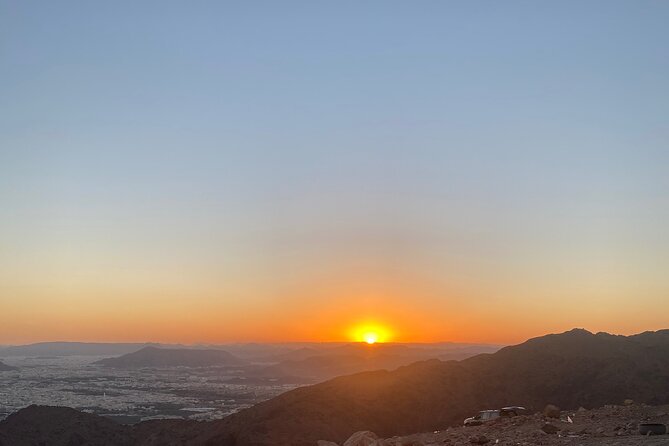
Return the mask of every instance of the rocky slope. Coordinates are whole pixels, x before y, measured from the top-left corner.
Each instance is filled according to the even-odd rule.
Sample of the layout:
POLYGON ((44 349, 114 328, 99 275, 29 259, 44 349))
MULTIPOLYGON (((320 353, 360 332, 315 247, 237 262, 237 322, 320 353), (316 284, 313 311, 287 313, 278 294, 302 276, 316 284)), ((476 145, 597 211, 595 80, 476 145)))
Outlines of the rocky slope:
MULTIPOLYGON (((665 424, 669 422, 669 406, 651 406, 635 404, 627 405, 610 405, 592 410, 581 408, 575 411, 563 411, 554 418, 538 413, 531 415, 497 419, 480 426, 470 427, 458 427, 426 433, 420 433, 407 436, 381 439, 372 432, 358 432, 345 442, 344 446, 420 446, 491 445, 508 446, 541 445, 589 446, 602 445, 669 445, 669 435, 645 436, 639 434, 639 424, 649 422, 665 424)), ((336 443, 320 441, 320 446, 336 446, 336 443)))

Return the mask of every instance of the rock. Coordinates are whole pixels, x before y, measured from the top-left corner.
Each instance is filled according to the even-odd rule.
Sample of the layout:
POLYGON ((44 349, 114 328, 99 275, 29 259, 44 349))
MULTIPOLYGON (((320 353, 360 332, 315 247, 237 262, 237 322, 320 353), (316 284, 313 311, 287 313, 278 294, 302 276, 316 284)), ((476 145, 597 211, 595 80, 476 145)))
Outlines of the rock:
POLYGON ((470 437, 469 438, 469 442, 473 444, 483 445, 484 444, 488 443, 490 440, 484 435, 475 435, 470 437))
POLYGON ((634 404, 634 401, 631 399, 625 399, 624 401, 624 405, 625 405, 629 406, 634 404))
POLYGON ((542 431, 548 434, 556 434, 560 429, 556 426, 554 424, 546 422, 541 428, 542 431))
POLYGON ((545 407, 543 411, 543 415, 549 418, 560 418, 560 414, 561 414, 560 410, 557 406, 550 404, 545 407))
POLYGON ((317 446, 339 446, 337 443, 329 441, 324 440, 320 440, 317 442, 317 446))
POLYGON ((355 433, 344 442, 343 446, 372 446, 379 438, 376 434, 370 431, 360 431, 355 433))
POLYGON ((586 409, 585 408, 581 406, 581 407, 578 408, 577 412, 585 412, 588 410, 586 409))

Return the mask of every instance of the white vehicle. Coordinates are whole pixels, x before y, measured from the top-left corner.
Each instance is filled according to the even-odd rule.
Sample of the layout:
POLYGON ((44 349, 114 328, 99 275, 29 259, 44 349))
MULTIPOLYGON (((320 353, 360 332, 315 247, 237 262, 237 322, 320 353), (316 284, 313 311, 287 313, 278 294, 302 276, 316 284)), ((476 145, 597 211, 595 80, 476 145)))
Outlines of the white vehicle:
POLYGON ((501 409, 493 410, 485 410, 480 412, 476 416, 468 418, 464 420, 464 426, 473 426, 480 425, 484 423, 500 417, 509 417, 516 416, 522 414, 526 412, 526 408, 519 406, 509 406, 501 409))

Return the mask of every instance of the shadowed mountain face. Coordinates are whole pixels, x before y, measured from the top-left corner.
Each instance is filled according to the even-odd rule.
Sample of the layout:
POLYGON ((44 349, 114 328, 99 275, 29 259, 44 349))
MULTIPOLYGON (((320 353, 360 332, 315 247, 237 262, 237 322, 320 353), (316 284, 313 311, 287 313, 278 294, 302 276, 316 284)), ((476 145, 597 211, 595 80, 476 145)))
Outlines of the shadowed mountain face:
POLYGON ((190 367, 227 366, 240 365, 246 362, 225 351, 221 350, 177 349, 150 347, 146 347, 138 351, 126 354, 116 358, 108 358, 95 362, 104 366, 122 368, 159 367, 181 366, 190 367))
POLYGON ((131 444, 130 430, 106 418, 80 412, 73 409, 61 407, 31 406, 11 415, 0 423, 0 446, 33 446, 38 445, 61 446, 85 445, 108 446, 123 446, 131 444))
MULTIPOLYGON (((596 335, 583 330, 573 330, 566 333, 535 338, 517 346, 505 348, 494 354, 480 355, 466 360, 444 362, 435 360, 416 363, 393 371, 366 372, 334 379, 314 386, 299 388, 219 421, 195 424, 187 422, 162 422, 142 423, 132 428, 133 444, 150 444, 149 439, 161 436, 166 444, 250 446, 255 445, 313 445, 319 438, 340 442, 357 430, 373 430, 383 437, 442 429, 447 426, 461 423, 463 418, 483 409, 517 404, 536 410, 551 402, 564 408, 591 407, 620 402, 627 398, 654 404, 669 402, 669 330, 626 337, 600 333, 596 335)), ((0 423, 0 438, 13 439, 18 428, 15 421, 9 430, 6 420, 0 423)), ((42 419, 32 419, 38 431, 42 419)))

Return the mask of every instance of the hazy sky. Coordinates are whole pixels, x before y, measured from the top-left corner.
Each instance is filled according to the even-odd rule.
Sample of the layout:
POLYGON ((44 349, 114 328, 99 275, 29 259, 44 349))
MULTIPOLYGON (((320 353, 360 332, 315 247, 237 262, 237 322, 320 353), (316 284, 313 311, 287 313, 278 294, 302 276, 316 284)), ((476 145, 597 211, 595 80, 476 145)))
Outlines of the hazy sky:
POLYGON ((342 340, 360 323, 383 324, 400 342, 445 340, 507 342, 576 326, 625 334, 668 326, 669 296, 669 2, 663 1, 267 1, 211 2, 121 1, 95 2, 0 0, 0 344, 44 340, 150 340, 179 342, 249 340, 342 340))

